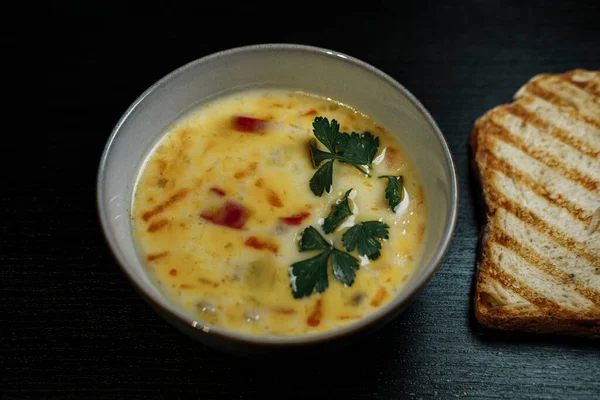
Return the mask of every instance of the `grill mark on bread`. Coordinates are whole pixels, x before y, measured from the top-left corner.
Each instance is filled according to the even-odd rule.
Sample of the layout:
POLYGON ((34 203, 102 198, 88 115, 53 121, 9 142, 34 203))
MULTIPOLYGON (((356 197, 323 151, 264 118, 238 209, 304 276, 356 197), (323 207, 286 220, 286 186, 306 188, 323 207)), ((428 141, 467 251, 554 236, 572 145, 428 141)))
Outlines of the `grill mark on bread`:
MULTIPOLYGON (((478 288, 483 288, 484 282, 491 282, 485 286, 485 291, 491 298, 489 303, 495 303, 499 306, 509 306, 513 307, 518 304, 529 308, 533 310, 538 310, 535 306, 514 292, 514 288, 506 288, 489 276, 489 270, 491 269, 489 260, 487 258, 487 251, 480 252, 480 258, 478 266, 477 275, 478 288)), ((487 246, 491 236, 485 234, 484 238, 484 242, 487 246)))
POLYGON ((517 148, 532 158, 536 160, 559 173, 569 180, 576 182, 590 191, 596 191, 600 185, 600 183, 588 176, 582 174, 578 171, 568 167, 548 153, 540 150, 533 150, 515 136, 505 128, 494 122, 493 120, 489 119, 488 124, 493 125, 493 129, 488 129, 486 134, 492 135, 507 143, 517 148))
MULTIPOLYGON (((586 112, 591 111, 588 109, 589 103, 600 104, 600 102, 593 90, 593 86, 591 91, 584 90, 588 85, 580 85, 583 81, 574 81, 564 73, 559 75, 550 75, 545 78, 540 80, 540 83, 544 84, 546 90, 563 93, 562 98, 573 96, 572 97, 579 101, 579 105, 575 100, 568 99, 576 105, 576 108, 585 108, 586 112)), ((600 120, 600 115, 591 114, 593 119, 600 120)), ((582 73, 578 77, 583 78, 582 73)), ((592 87, 594 82, 592 80, 592 87)))
MULTIPOLYGON (((591 287, 596 290, 600 290, 600 259, 594 264, 574 253, 569 249, 559 245, 550 238, 529 226, 512 214, 500 207, 490 218, 489 224, 491 228, 500 230, 510 235, 514 240, 525 245, 536 253, 541 255, 550 262, 558 269, 570 275, 576 276, 579 281, 584 283, 586 287, 591 287)), ((490 232, 487 236, 491 236, 490 232)))
MULTIPOLYGON (((488 254, 493 267, 490 271, 491 280, 487 285, 491 289, 498 284, 505 290, 510 290, 518 296, 538 307, 543 314, 564 320, 579 319, 598 315, 599 308, 594 303, 563 285, 558 284, 553 278, 544 273, 498 241, 489 238, 488 254), (495 266, 503 265, 499 268, 495 266)), ((530 314, 527 310, 522 309, 521 313, 530 314)), ((534 309, 534 313, 538 312, 534 309)))
POLYGON ((569 134, 584 142, 587 147, 591 148, 595 151, 600 151, 600 144, 597 139, 600 139, 600 124, 590 123, 584 120, 577 111, 569 107, 560 107, 539 97, 534 96, 527 93, 518 99, 517 104, 519 104, 528 111, 537 114, 541 119, 545 120, 562 129, 569 134))
POLYGON ((493 172, 485 176, 489 183, 508 199, 518 205, 518 212, 525 211, 529 211, 539 219, 556 231, 567 237, 575 239, 575 243, 578 243, 578 247, 585 248, 591 254, 595 254, 600 261, 600 233, 596 233, 588 234, 588 224, 580 221, 571 217, 567 211, 548 202, 544 199, 538 196, 526 186, 517 184, 516 181, 507 176, 497 172, 493 172))
MULTIPOLYGON (((498 228, 491 230, 491 240, 510 250, 531 265, 547 275, 555 279, 557 283, 568 287, 582 296, 589 300, 596 305, 600 305, 600 293, 593 289, 585 286, 576 281, 574 276, 558 269, 549 261, 531 249, 523 245, 508 234, 498 228)), ((512 290, 515 291, 514 287, 512 290)))
POLYGON ((511 303, 492 308, 487 305, 484 296, 489 294, 486 290, 490 281, 506 290, 511 291, 507 284, 503 284, 488 273, 488 268, 482 272, 481 277, 478 281, 478 290, 476 294, 476 303, 475 314, 479 322, 488 327, 507 330, 515 330, 542 333, 566 333, 576 335, 582 335, 600 338, 600 320, 597 315, 579 315, 572 313, 564 315, 562 308, 536 306, 530 303, 522 304, 530 307, 512 307, 511 303))
POLYGON ((559 75, 547 75, 539 79, 537 83, 545 89, 554 93, 559 96, 565 101, 572 104, 577 109, 591 118, 597 121, 600 121, 600 116, 596 111, 591 109, 590 105, 592 106, 600 104, 599 99, 597 99, 595 95, 588 92, 573 84, 570 79, 565 79, 565 74, 561 74, 559 75))
POLYGON ((594 82, 586 81, 588 82, 579 82, 570 80, 566 80, 569 84, 573 85, 582 90, 592 95, 599 96, 600 96, 600 91, 598 85, 594 82))
MULTIPOLYGON (((528 301, 536 307, 547 309, 555 309, 560 308, 560 305, 542 296, 536 291, 528 285, 502 270, 495 268, 491 265, 488 265, 487 273, 488 277, 499 283, 503 287, 514 292, 519 296, 528 301)), ((488 241, 489 245, 491 245, 492 241, 488 241)))
POLYGON ((142 214, 142 219, 146 222, 154 216, 160 214, 166 209, 182 199, 188 194, 189 190, 186 188, 182 188, 174 194, 168 199, 164 202, 158 205, 151 210, 146 212, 142 214))
POLYGON ((531 310, 539 310, 538 308, 514 292, 514 288, 507 288, 489 276, 488 269, 479 272, 478 281, 481 286, 485 282, 490 282, 485 288, 479 292, 478 297, 481 305, 486 308, 488 312, 496 310, 503 307, 514 309, 518 308, 521 309, 527 308, 531 310))
POLYGON ((541 87, 537 81, 533 81, 526 84, 525 91, 533 95, 541 98, 549 102, 559 106, 567 106, 576 108, 573 103, 566 101, 561 97, 552 92, 545 89, 541 87))
MULTIPOLYGON (((575 111, 579 111, 579 107, 571 101, 562 97, 551 91, 541 87, 538 82, 530 82, 525 89, 527 93, 541 98, 558 106, 564 106, 571 107, 575 111)), ((574 112, 574 114, 577 114, 578 118, 593 126, 597 129, 600 129, 600 123, 596 121, 592 118, 579 112, 574 112)))
POLYGON ((600 97, 600 88, 598 84, 594 81, 594 77, 600 74, 588 73, 581 70, 575 70, 566 73, 559 77, 559 78, 594 96, 600 97), (585 75, 590 75, 586 80, 580 78, 585 75))
MULTIPOLYGON (((509 144, 490 135, 480 138, 479 149, 475 161, 483 173, 485 173, 487 160, 490 156, 490 153, 502 160, 518 169, 522 174, 527 176, 539 183, 541 185, 545 185, 549 191, 567 197, 579 208, 585 211, 586 215, 591 215, 598 206, 600 199, 597 193, 585 189, 584 187, 569 180, 560 174, 560 172, 549 169, 545 165, 530 157, 525 153, 509 144)), ((489 130, 488 125, 485 120, 477 124, 483 129, 489 130)))
MULTIPOLYGON (((496 278, 499 272, 488 257, 492 243, 490 237, 486 236, 483 238, 485 245, 485 250, 481 252, 479 260, 479 267, 477 275, 477 291, 475 299, 478 306, 476 310, 476 314, 489 317, 491 313, 502 313, 503 317, 506 318, 507 310, 515 310, 514 305, 521 305, 520 309, 527 308, 529 315, 534 314, 542 315, 543 311, 540 306, 533 303, 528 299, 517 293, 515 286, 522 287, 521 283, 507 273, 502 280, 496 278)), ((487 321, 490 322, 498 322, 496 321, 487 321)))
POLYGON ((504 109, 511 114, 534 126, 538 129, 547 133, 578 151, 592 158, 596 158, 600 155, 600 151, 594 151, 590 149, 580 140, 574 137, 564 130, 556 127, 550 122, 537 117, 536 115, 530 112, 518 103, 514 103, 512 104, 506 105, 504 109))
POLYGON ((487 189, 488 200, 503 208, 539 232, 551 238, 558 244, 569 249, 574 253, 579 255, 594 264, 599 256, 588 252, 581 248, 579 242, 575 239, 567 236, 559 232, 529 210, 519 207, 519 205, 502 194, 496 189, 490 186, 487 189))
MULTIPOLYGON (((515 140, 520 142, 532 154, 541 154, 543 157, 558 161, 564 168, 575 171, 581 176, 592 182, 598 187, 600 186, 600 158, 589 157, 576 150, 554 137, 539 129, 527 121, 515 116, 507 111, 505 106, 497 108, 489 114, 489 119, 495 124, 501 127, 511 134, 515 140)), ((569 197, 575 194, 569 193, 569 197)), ((497 149, 499 155, 501 150, 497 149)), ((566 181, 570 187, 570 182, 566 181)), ((530 173, 528 175, 536 176, 530 173)), ((512 145, 505 143, 511 147, 512 145)))
POLYGON ((555 206, 560 207, 568 211, 572 216, 585 223, 591 219, 591 214, 583 210, 579 207, 560 194, 551 192, 545 187, 521 172, 521 171, 505 161, 495 156, 492 152, 486 151, 487 155, 486 161, 486 169, 489 171, 496 171, 501 173, 528 187, 536 194, 555 206))

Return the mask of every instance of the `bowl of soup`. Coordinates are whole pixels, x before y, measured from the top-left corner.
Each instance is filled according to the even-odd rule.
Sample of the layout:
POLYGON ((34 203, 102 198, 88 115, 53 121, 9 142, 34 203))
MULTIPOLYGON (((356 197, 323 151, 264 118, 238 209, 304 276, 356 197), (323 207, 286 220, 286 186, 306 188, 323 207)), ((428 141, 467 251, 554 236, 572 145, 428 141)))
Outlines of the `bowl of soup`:
POLYGON ((111 251, 134 286, 156 311, 181 330, 211 346, 232 351, 260 351, 284 347, 293 348, 345 342, 384 325, 400 313, 431 278, 447 250, 455 227, 458 203, 456 173, 448 145, 432 117, 414 96, 387 74, 351 56, 322 48, 285 44, 266 44, 230 49, 201 58, 174 71, 149 88, 128 109, 114 128, 105 148, 98 173, 97 200, 101 224, 111 251))

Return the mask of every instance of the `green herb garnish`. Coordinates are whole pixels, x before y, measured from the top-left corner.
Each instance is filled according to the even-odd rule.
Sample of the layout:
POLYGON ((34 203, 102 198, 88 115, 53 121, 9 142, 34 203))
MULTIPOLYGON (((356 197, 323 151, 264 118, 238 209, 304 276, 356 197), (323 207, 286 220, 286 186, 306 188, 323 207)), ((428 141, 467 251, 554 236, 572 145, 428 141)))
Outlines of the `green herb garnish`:
POLYGON ((386 197, 392 210, 395 211, 395 209, 402 201, 404 197, 403 184, 403 176, 379 176, 379 178, 388 178, 388 184, 385 191, 386 197))
POLYGON ((380 256, 381 242, 375 238, 384 239, 388 239, 388 232, 389 226, 382 222, 378 221, 366 221, 352 227, 342 235, 342 241, 347 251, 352 251, 357 248, 360 255, 365 256, 373 260, 377 259, 380 256))
POLYGON ((368 132, 361 134, 354 132, 350 134, 339 131, 339 123, 334 119, 329 123, 328 119, 320 116, 314 119, 313 124, 313 132, 315 136, 330 152, 319 150, 316 146, 314 142, 309 143, 312 161, 315 168, 319 168, 311 179, 310 184, 311 191, 317 196, 321 196, 324 191, 331 192, 333 177, 333 163, 336 160, 352 165, 362 173, 370 177, 369 173, 362 166, 371 167, 374 158, 379 148, 379 138, 375 137, 368 132), (321 167, 318 166, 325 161, 326 161, 321 167))
POLYGON ((353 284, 355 276, 355 272, 359 267, 358 260, 349 254, 336 248, 325 240, 314 227, 310 226, 303 231, 300 247, 300 251, 323 250, 321 253, 314 257, 292 264, 289 270, 290 277, 292 281, 291 285, 294 298, 300 298, 311 295, 313 292, 322 293, 328 288, 328 261, 331 255, 331 261, 334 277, 343 284, 349 286, 353 284))
POLYGON ((333 248, 331 252, 331 260, 332 264, 333 274, 336 279, 342 283, 347 286, 351 286, 353 284, 355 276, 355 272, 359 267, 358 260, 351 255, 343 251, 333 248))
POLYGON ((333 176, 333 164, 334 160, 330 160, 323 164, 315 173, 311 179, 309 185, 312 192, 317 196, 321 196, 326 187, 329 194, 332 186, 333 176))
POLYGON ((332 245, 325 240, 314 227, 310 226, 304 230, 300 243, 300 252, 306 251, 326 249, 330 248, 332 245))
POLYGON ((323 226, 324 232, 328 234, 332 232, 346 219, 351 215, 352 215, 352 211, 350 209, 348 196, 353 189, 349 189, 345 194, 342 201, 338 204, 333 207, 332 211, 328 217, 324 221, 323 226))

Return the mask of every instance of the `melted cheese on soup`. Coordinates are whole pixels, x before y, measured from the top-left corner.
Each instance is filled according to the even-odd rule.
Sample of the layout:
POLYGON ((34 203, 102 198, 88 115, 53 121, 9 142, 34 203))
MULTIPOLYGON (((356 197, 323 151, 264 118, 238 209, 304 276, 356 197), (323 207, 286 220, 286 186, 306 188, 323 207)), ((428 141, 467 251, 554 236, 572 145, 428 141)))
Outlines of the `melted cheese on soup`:
POLYGON ((265 335, 301 335, 331 330, 361 319, 389 302, 403 287, 419 259, 426 228, 427 213, 424 189, 415 167, 396 139, 366 115, 337 102, 299 92, 269 89, 242 92, 215 100, 191 112, 172 126, 149 155, 141 170, 134 194, 132 218, 141 254, 155 282, 168 297, 200 322, 246 333, 265 335), (297 300, 292 293, 289 266, 319 253, 298 251, 300 235, 307 226, 315 226, 326 239, 343 251, 341 235, 356 223, 378 219, 390 226, 389 239, 382 241, 381 257, 374 261, 362 256, 353 285, 347 287, 335 279, 329 266, 328 289, 297 300), (312 123, 316 115, 338 120, 343 132, 369 132, 380 138, 380 147, 369 178, 347 163, 335 162, 332 190, 319 197, 310 192, 309 182, 315 171, 309 155, 308 141, 313 138, 312 123), (320 227, 335 205, 351 187, 353 214, 333 234, 325 235, 320 227), (402 175, 404 180, 404 198, 394 213, 385 197, 387 179, 377 179, 381 175, 402 175))

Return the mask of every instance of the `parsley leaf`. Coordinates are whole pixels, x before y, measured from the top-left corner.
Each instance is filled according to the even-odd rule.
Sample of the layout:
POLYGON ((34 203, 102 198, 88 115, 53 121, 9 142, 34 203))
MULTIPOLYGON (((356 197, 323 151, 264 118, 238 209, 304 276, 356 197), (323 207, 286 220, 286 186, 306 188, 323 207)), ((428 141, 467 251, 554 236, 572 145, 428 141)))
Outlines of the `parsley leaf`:
POLYGON ((314 257, 292 264, 289 271, 292 281, 291 285, 294 298, 300 298, 311 295, 313 291, 321 293, 327 289, 328 285, 327 265, 329 256, 332 250, 328 249, 314 257))
POLYGON ((316 141, 313 140, 310 144, 310 148, 311 156, 313 162, 313 166, 316 168, 325 160, 338 158, 335 154, 330 153, 320 150, 316 147, 316 141))
POLYGON ((326 241, 319 233, 314 227, 310 226, 304 230, 300 244, 300 250, 301 252, 305 251, 326 249, 330 248, 331 244, 326 241))
POLYGON ((315 136, 330 152, 323 151, 318 149, 314 140, 309 143, 310 147, 310 153, 313 165, 316 169, 323 161, 328 160, 322 167, 317 170, 310 182, 310 187, 315 195, 320 196, 325 190, 329 193, 333 178, 333 162, 337 160, 351 165, 365 175, 370 176, 369 174, 362 166, 372 167, 372 162, 379 148, 379 138, 375 137, 367 132, 360 134, 353 132, 351 134, 339 132, 339 123, 334 119, 330 123, 328 119, 320 116, 314 119, 313 124, 313 132, 315 136))
POLYGON ((384 239, 388 239, 388 232, 389 226, 382 222, 378 221, 368 221, 355 225, 343 234, 342 239, 344 246, 347 251, 352 251, 357 248, 360 255, 366 256, 370 259, 374 260, 380 257, 381 242, 375 238, 384 239))
POLYGON ((359 268, 358 260, 349 254, 334 248, 331 252, 331 260, 332 264, 333 274, 336 279, 342 283, 347 286, 351 286, 354 282, 355 275, 355 271, 359 268))
POLYGON ((356 132, 352 132, 348 139, 346 144, 340 149, 344 163, 345 162, 353 164, 366 165, 370 166, 379 148, 379 138, 375 137, 368 132, 360 135, 356 132))
POLYGON ((336 146, 337 151, 341 152, 344 148, 345 149, 348 143, 350 136, 349 134, 341 132, 337 137, 336 146))
POLYGON ((311 190, 315 195, 320 196, 322 195, 323 191, 327 191, 328 194, 331 191, 333 178, 333 164, 334 160, 330 160, 323 164, 316 172, 311 179, 309 184, 311 190))
POLYGON ((313 124, 313 132, 316 138, 332 153, 336 153, 336 148, 337 140, 339 133, 339 123, 335 119, 331 121, 331 125, 327 118, 322 117, 318 116, 320 117, 315 117, 313 124))
POLYGON ((328 217, 324 219, 323 228, 324 232, 328 234, 332 232, 347 218, 352 215, 352 211, 350 209, 348 196, 353 189, 351 189, 346 192, 342 201, 338 204, 334 206, 332 211, 328 217))
POLYGON ((336 279, 348 287, 354 283, 355 272, 359 267, 358 260, 351 255, 334 247, 325 240, 314 227, 310 226, 303 231, 300 247, 300 251, 319 250, 323 250, 321 253, 311 258, 294 263, 290 266, 289 271, 291 282, 292 293, 295 298, 300 298, 311 295, 313 292, 322 293, 328 288, 328 264, 330 255, 333 270, 333 274, 336 279))
POLYGON ((403 184, 403 176, 379 176, 379 178, 388 178, 388 184, 385 191, 386 197, 392 210, 395 211, 395 209, 402 201, 404 197, 403 184))

